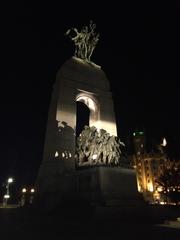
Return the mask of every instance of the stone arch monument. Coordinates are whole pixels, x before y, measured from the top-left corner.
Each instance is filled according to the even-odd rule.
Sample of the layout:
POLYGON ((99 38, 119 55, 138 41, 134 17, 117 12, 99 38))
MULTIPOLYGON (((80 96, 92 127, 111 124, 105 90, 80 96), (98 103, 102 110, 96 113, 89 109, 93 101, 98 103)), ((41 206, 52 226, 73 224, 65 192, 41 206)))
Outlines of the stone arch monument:
POLYGON ((63 199, 68 197, 72 199, 80 193, 84 192, 84 197, 89 191, 92 201, 99 199, 101 194, 98 190, 99 178, 105 173, 99 168, 85 169, 82 171, 77 171, 75 162, 76 130, 76 101, 82 102, 90 109, 89 125, 94 126, 98 129, 105 129, 109 134, 117 136, 117 130, 112 96, 108 79, 101 67, 91 62, 90 57, 98 40, 99 34, 94 33, 95 25, 90 22, 90 30, 85 26, 80 33, 75 29, 68 30, 66 34, 70 34, 70 31, 75 31, 81 39, 77 41, 75 37, 71 39, 75 42, 76 49, 74 57, 66 61, 57 73, 56 80, 54 84, 49 111, 45 141, 43 159, 39 171, 36 184, 37 192, 37 196, 44 202, 46 198, 49 205, 55 205, 63 199))

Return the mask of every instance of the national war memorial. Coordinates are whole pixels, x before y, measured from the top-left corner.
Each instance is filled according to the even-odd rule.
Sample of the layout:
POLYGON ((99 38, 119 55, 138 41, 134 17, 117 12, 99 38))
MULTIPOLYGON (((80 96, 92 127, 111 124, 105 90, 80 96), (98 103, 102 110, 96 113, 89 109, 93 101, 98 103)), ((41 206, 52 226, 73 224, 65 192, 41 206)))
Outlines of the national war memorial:
POLYGON ((141 197, 137 190, 135 170, 128 167, 121 167, 121 149, 125 147, 117 135, 117 131, 113 100, 109 82, 104 72, 99 65, 97 65, 91 61, 92 54, 99 40, 99 34, 95 32, 96 25, 91 21, 89 26, 85 26, 79 31, 75 28, 69 29, 66 33, 74 43, 75 47, 75 51, 74 56, 62 65, 57 73, 55 82, 53 88, 49 110, 45 140, 43 158, 38 174, 36 184, 36 201, 46 208, 53 208, 57 206, 62 205, 66 202, 83 201, 95 206, 135 206, 141 204, 141 197), (86 119, 82 118, 83 114, 86 114, 86 119), (84 109, 88 110, 86 113, 84 109))

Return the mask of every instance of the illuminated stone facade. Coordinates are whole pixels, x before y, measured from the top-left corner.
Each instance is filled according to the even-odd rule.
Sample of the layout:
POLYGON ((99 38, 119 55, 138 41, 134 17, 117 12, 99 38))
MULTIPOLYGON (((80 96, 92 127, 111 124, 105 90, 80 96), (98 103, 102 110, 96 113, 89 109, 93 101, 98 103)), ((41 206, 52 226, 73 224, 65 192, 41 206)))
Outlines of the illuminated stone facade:
POLYGON ((133 156, 133 163, 134 167, 136 170, 137 183, 138 191, 143 194, 145 200, 148 202, 152 203, 159 199, 159 195, 157 189, 158 186, 155 180, 161 175, 163 169, 163 165, 165 165, 167 160, 167 159, 166 155, 162 152, 158 152, 146 153, 146 140, 144 134, 144 132, 135 132, 134 134, 133 132, 133 137, 135 153, 133 156))
POLYGON ((138 155, 134 155, 134 165, 136 169, 137 183, 139 193, 140 191, 143 195, 145 200, 149 202, 154 202, 159 196, 157 192, 157 188, 158 186, 155 180, 159 177, 162 172, 162 168, 165 163, 166 165, 166 159, 165 155, 156 153, 153 153, 149 154, 145 153, 145 154, 138 155))

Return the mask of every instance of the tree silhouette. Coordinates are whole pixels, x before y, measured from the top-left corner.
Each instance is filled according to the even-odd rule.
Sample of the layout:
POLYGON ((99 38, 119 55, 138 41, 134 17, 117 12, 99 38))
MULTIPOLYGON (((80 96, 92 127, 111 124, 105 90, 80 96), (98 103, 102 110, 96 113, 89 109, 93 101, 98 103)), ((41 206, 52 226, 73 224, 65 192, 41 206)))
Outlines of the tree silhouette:
POLYGON ((162 174, 156 179, 157 184, 162 187, 162 194, 171 201, 177 204, 180 200, 180 162, 177 162, 168 160, 166 163, 167 164, 163 166, 162 174))

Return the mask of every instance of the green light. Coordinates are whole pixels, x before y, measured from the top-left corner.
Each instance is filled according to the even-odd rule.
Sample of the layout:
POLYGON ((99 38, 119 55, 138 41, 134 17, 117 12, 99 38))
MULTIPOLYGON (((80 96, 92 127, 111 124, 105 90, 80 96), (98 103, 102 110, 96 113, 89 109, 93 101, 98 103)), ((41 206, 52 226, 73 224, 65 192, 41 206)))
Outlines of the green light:
POLYGON ((135 132, 134 131, 133 136, 143 135, 144 133, 141 131, 139 132, 135 132))

